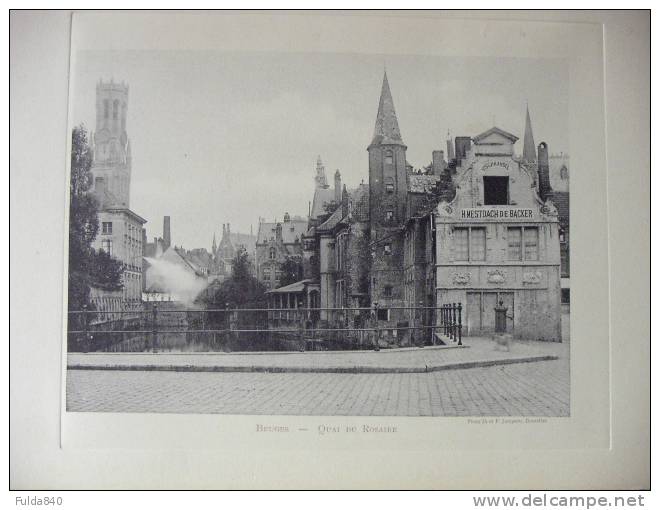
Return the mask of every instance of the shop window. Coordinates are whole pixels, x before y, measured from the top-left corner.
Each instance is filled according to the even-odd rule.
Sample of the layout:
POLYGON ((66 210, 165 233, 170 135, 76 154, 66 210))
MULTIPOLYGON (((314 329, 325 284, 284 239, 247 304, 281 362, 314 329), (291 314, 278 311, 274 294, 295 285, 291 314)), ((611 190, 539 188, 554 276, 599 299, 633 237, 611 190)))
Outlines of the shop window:
POLYGON ((507 229, 508 251, 508 259, 513 261, 517 261, 522 260, 522 231, 520 227, 510 227, 507 229))
POLYGON ((469 260, 469 228, 454 228, 454 235, 455 259, 461 261, 465 261, 469 260))
POLYGON ((507 205, 509 201, 509 177, 493 176, 483 176, 484 188, 484 205, 507 205))
POLYGON ((486 258, 486 232, 484 227, 459 227, 454 229, 455 259, 459 261, 484 261, 486 258))
POLYGON ((516 261, 524 260, 531 261, 539 260, 538 237, 539 239, 538 227, 508 227, 507 231, 508 247, 508 256, 509 260, 516 261))
POLYGON ((102 234, 106 234, 107 235, 112 234, 112 222, 102 222, 102 234))
POLYGON ((523 229, 524 235, 524 256, 525 260, 539 260, 538 241, 538 228, 534 227, 528 227, 523 229))
POLYGON ((470 244, 469 248, 470 252, 470 260, 477 261, 481 261, 485 260, 485 251, 486 235, 485 228, 470 228, 470 244))

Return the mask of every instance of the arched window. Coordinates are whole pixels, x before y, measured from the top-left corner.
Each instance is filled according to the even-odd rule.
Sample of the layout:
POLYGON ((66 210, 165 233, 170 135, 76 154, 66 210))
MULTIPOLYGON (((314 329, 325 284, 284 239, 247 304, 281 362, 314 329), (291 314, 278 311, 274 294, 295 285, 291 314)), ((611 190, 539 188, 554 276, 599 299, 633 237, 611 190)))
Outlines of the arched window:
POLYGON ((104 119, 107 119, 109 115, 109 102, 106 98, 103 102, 104 108, 104 119))
POLYGON ((560 170, 560 178, 563 180, 567 180, 568 178, 568 170, 566 166, 564 164, 560 170))
POLYGON ((121 120, 122 130, 125 130, 126 126, 126 109, 127 111, 126 103, 123 103, 122 105, 122 109, 121 120))
POLYGON ((385 154, 385 163, 388 164, 392 164, 393 162, 393 156, 392 151, 387 150, 385 154))
POLYGON ((119 102, 116 98, 113 102, 113 120, 117 120, 118 118, 119 102))

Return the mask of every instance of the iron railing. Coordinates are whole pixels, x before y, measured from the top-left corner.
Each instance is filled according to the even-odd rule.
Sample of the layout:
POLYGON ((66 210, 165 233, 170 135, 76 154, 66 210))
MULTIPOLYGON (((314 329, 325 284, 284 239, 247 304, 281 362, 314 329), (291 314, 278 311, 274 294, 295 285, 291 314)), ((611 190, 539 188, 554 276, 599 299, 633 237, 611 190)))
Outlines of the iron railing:
POLYGON ((69 312, 69 351, 101 351, 112 350, 147 351, 170 350, 179 347, 187 348, 192 344, 214 350, 230 344, 229 350, 300 350, 373 348, 378 351, 382 344, 417 346, 434 345, 439 342, 462 344, 462 304, 453 303, 436 306, 383 306, 341 308, 329 307, 307 308, 184 308, 161 302, 148 302, 142 310, 118 311, 78 310, 69 312), (106 320, 100 322, 96 319, 101 314, 106 320))

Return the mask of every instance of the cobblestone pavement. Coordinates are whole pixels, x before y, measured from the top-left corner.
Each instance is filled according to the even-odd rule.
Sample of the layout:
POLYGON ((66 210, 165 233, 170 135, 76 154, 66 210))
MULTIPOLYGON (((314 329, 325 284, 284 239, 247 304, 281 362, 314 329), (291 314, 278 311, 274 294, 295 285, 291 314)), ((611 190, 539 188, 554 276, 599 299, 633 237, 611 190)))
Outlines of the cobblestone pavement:
POLYGON ((541 356, 568 356, 568 344, 545 342, 534 342, 514 341, 509 351, 502 348, 497 349, 492 341, 486 338, 471 337, 465 340, 465 348, 432 347, 383 350, 378 352, 370 351, 344 351, 269 353, 122 353, 73 353, 68 355, 68 366, 83 367, 87 366, 102 367, 132 366, 203 367, 215 366, 226 367, 263 367, 320 369, 361 367, 394 369, 399 368, 404 369, 434 367, 452 364, 511 360, 541 356))
POLYGON ((227 373, 94 370, 67 370, 67 410, 74 411, 195 413, 292 415, 405 416, 569 416, 569 364, 567 356, 558 360, 426 373, 388 374, 227 373))

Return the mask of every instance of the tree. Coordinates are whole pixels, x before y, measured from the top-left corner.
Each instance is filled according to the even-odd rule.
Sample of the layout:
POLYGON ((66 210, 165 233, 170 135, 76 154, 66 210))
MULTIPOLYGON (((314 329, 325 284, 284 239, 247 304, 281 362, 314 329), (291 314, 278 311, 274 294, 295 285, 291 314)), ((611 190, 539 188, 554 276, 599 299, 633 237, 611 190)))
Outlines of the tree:
POLYGON ((98 202, 90 191, 92 183, 92 175, 90 171, 92 163, 92 152, 89 146, 86 128, 82 125, 73 128, 72 139, 69 222, 69 258, 68 305, 70 310, 79 310, 89 303, 90 287, 94 285, 110 290, 118 290, 122 288, 122 264, 103 252, 98 253, 93 249, 92 244, 98 233, 99 228, 98 215, 98 202))
POLYGON ((239 250, 232 262, 232 273, 230 277, 222 282, 212 293, 201 293, 199 300, 212 308, 258 308, 266 306, 265 286, 256 278, 252 275, 248 253, 244 250, 239 250))
POLYGON ((291 257, 287 257, 285 261, 280 264, 280 269, 282 273, 280 279, 280 288, 290 284, 300 281, 302 278, 302 266, 298 258, 291 257))

